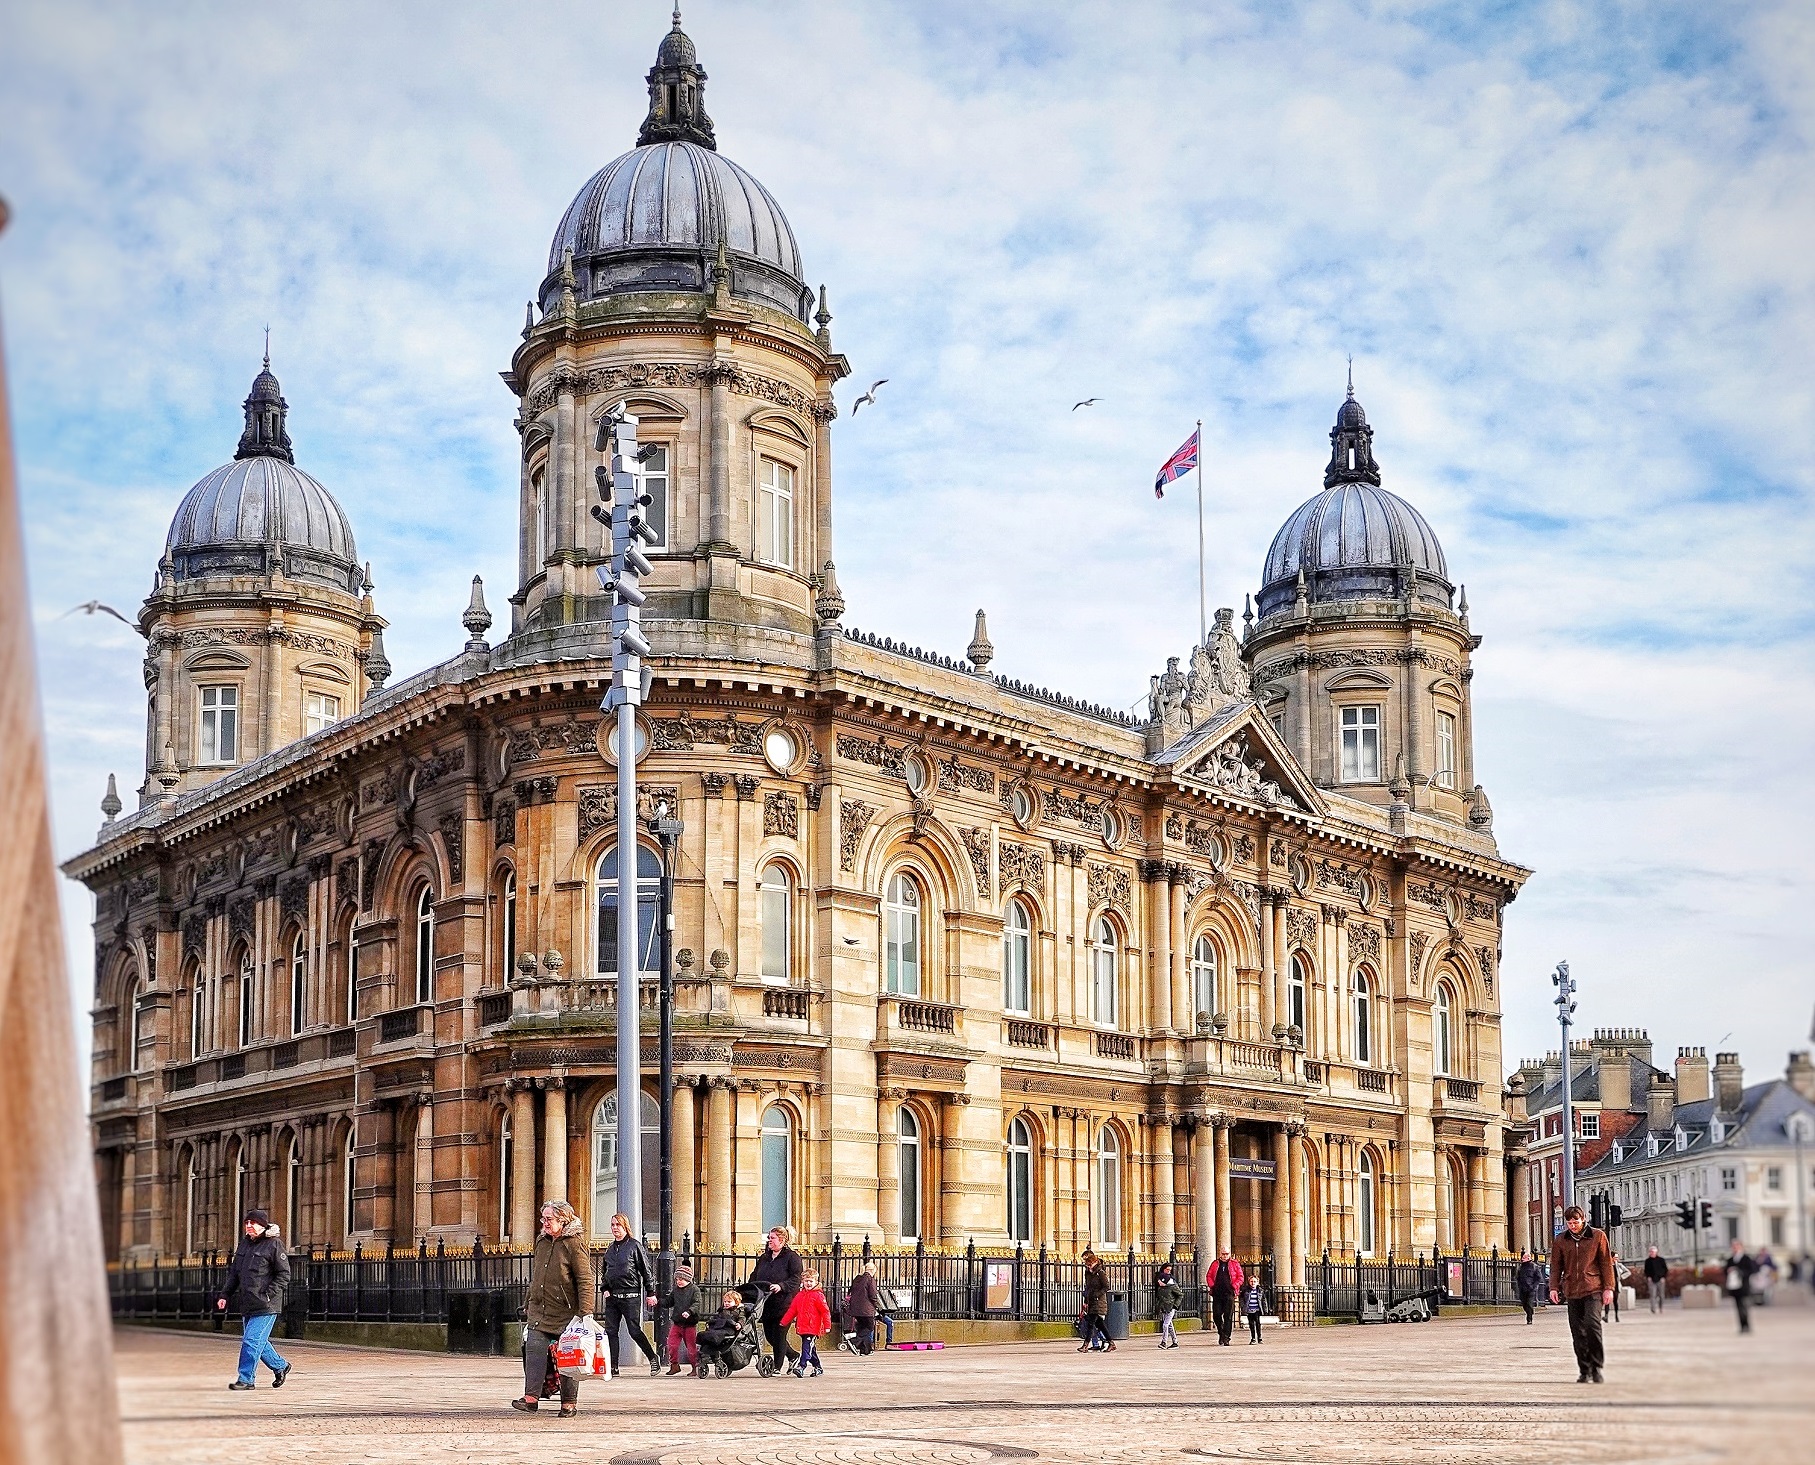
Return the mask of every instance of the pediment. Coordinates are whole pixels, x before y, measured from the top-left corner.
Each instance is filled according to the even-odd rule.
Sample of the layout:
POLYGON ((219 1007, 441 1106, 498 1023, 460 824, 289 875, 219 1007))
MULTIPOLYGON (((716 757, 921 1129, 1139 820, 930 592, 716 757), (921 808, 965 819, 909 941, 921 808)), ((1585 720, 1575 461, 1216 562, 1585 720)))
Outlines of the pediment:
POLYGON ((1184 787, 1199 787, 1264 808, 1289 808, 1319 816, 1326 811, 1321 797, 1292 754, 1252 700, 1245 700, 1228 706, 1156 756, 1154 763, 1169 768, 1175 781, 1184 787))

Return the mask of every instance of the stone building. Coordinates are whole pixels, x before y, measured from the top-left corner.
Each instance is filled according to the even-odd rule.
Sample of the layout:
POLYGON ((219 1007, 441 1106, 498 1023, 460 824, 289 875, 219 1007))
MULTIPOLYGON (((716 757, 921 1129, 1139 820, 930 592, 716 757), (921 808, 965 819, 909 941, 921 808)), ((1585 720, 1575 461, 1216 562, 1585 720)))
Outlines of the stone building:
MULTIPOLYGON (((677 21, 647 78, 651 106, 637 146, 588 181, 561 222, 508 381, 521 440, 519 577, 498 642, 477 580, 457 655, 390 685, 378 619, 335 501, 293 467, 277 383, 262 375, 247 408, 252 453, 191 491, 147 605, 150 773, 139 806, 65 867, 96 894, 95 1148, 112 1249, 139 1256, 227 1243, 243 1205, 266 1202, 302 1244, 528 1240, 541 1196, 568 1194, 598 1232, 616 1194, 614 749, 597 710, 610 668, 599 527, 589 512, 597 420, 621 402, 638 416, 658 543, 643 622, 656 651, 638 780, 685 821, 676 865, 676 1229, 726 1247, 784 1220, 813 1240, 1135 1247, 1226 1243, 1300 1276, 1307 1255, 1504 1242, 1499 957, 1502 914, 1528 873, 1500 857, 1472 755, 1471 655, 1479 644, 1431 526, 1382 484, 1370 426, 1352 391, 1339 408, 1321 488, 1285 522, 1264 564, 1256 616, 1220 611, 1208 641, 1154 679, 1148 717, 1132 718, 999 676, 981 611, 963 658, 938 656, 849 628, 833 562, 832 389, 847 372, 780 206, 717 148, 697 55, 677 21)), ((655 850, 639 849, 637 917, 652 970, 655 850)), ((653 1217, 653 1043, 640 1108, 653 1217)))

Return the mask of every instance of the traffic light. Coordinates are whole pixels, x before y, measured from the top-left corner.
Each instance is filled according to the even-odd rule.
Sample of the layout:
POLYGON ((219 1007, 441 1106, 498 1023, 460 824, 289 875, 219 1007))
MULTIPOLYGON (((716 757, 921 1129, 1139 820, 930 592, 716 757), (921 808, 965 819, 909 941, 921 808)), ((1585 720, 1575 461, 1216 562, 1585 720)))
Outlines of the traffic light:
POLYGON ((594 470, 600 505, 593 508, 592 516, 609 530, 610 564, 597 569, 601 589, 613 597, 610 625, 613 642, 613 680, 601 710, 612 712, 623 706, 638 707, 649 691, 650 669, 644 664, 652 651, 640 628, 640 610, 646 599, 640 579, 653 571, 643 547, 658 542, 660 535, 646 520, 651 498, 641 491, 640 465, 642 458, 636 435, 638 420, 621 405, 601 419, 594 448, 611 454, 610 469, 602 465, 594 470))
POLYGON ((1600 1193, 1595 1193, 1590 1198, 1590 1223, 1594 1228, 1604 1230, 1606 1226, 1605 1219, 1605 1203, 1604 1196, 1600 1193))
POLYGON ((1610 1202, 1608 1207, 1607 1224, 1609 1230, 1617 1229, 1622 1224, 1623 1210, 1621 1206, 1610 1202))
POLYGON ((1712 1230, 1714 1223, 1712 1203, 1704 1200, 1700 1204, 1700 1229, 1705 1230, 1712 1230))
POLYGON ((1695 1206, 1693 1202, 1684 1200, 1677 1203, 1677 1223, 1679 1228, 1693 1231, 1696 1227, 1695 1206))

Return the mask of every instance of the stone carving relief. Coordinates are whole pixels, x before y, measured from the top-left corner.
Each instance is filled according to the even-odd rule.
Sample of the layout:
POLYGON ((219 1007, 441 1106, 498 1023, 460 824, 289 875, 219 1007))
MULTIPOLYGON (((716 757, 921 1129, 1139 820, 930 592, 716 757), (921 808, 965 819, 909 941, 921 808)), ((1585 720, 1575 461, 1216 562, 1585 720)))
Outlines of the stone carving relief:
POLYGON ((1437 911, 1443 911, 1445 907, 1444 893, 1432 882, 1419 883, 1408 880, 1406 887, 1406 898, 1437 911))
POLYGON ((1410 982, 1414 987, 1418 985, 1425 953, 1430 941, 1429 935, 1422 931, 1412 931, 1409 936, 1410 954, 1410 982))
POLYGON ((1287 912, 1287 934, 1290 943, 1315 951, 1318 931, 1318 919, 1312 911, 1291 907, 1287 912))
POLYGON ((669 363, 653 362, 607 366, 582 373, 569 370, 551 374, 523 403, 523 416, 534 417, 553 405, 559 392, 565 390, 587 395, 620 393, 637 388, 708 388, 715 378, 723 379, 733 393, 785 407, 817 421, 824 413, 820 405, 792 385, 732 363, 669 363))
POLYGON ((981 828, 962 828, 960 834, 970 860, 977 895, 981 899, 987 899, 989 894, 990 839, 988 831, 981 828))
POLYGON ((458 812, 441 815, 438 826, 447 857, 451 881, 457 884, 464 880, 464 819, 458 812))
MULTIPOLYGON (((578 833, 582 842, 600 830, 615 824, 617 817, 617 790, 615 785, 583 785, 578 788, 578 833)), ((637 817, 640 822, 655 817, 657 803, 666 802, 671 811, 679 807, 679 791, 675 786, 637 786, 637 817)))
POLYGON ((1361 895, 1363 888, 1362 878, 1358 870, 1323 858, 1316 867, 1316 882, 1319 887, 1338 889, 1357 898, 1361 895))
POLYGON ((546 755, 578 756, 597 752, 598 722, 570 718, 560 724, 538 726, 513 732, 508 739, 506 759, 512 767, 537 760, 546 755))
POLYGON ((840 868, 845 871, 854 870, 858 845, 863 833, 877 811, 875 807, 860 800, 840 800, 840 868))
POLYGON ((500 847, 514 845, 516 838, 516 817, 517 807, 514 799, 507 796, 498 798, 494 804, 492 814, 494 843, 500 847))
POLYGON ((1043 851, 1035 847, 1004 841, 998 845, 998 897, 1014 886, 1043 893, 1045 884, 1045 857, 1043 851))
POLYGON ((462 771, 465 765, 465 749, 463 745, 456 745, 448 749, 424 759, 417 767, 417 786, 419 790, 429 789, 450 774, 462 771))
POLYGON ((951 791, 970 791, 993 794, 997 785, 993 770, 963 763, 954 755, 950 755, 946 760, 937 764, 937 784, 939 789, 951 791))
POLYGON ((873 742, 853 735, 841 734, 836 739, 836 751, 839 757, 872 766, 897 776, 904 776, 906 747, 893 745, 879 734, 873 742))
POLYGON ((1272 804, 1292 802, 1276 782, 1266 777, 1264 765, 1250 754, 1245 736, 1237 736, 1220 745, 1208 758, 1187 770, 1189 777, 1238 796, 1259 802, 1272 804))
POLYGON ((1366 961, 1378 968, 1380 964, 1381 934, 1378 927, 1360 921, 1352 921, 1347 925, 1349 953, 1357 961, 1366 961))
POLYGON ((800 802, 790 793, 778 790, 769 792, 764 799, 764 835, 795 839, 799 838, 800 802))
POLYGON ((689 751, 700 745, 721 746, 741 754, 760 754, 762 750, 762 723, 740 722, 729 714, 720 719, 697 719, 686 713, 677 717, 651 720, 653 746, 656 751, 689 751))
POLYGON ((1132 915, 1132 884, 1128 870, 1118 867, 1093 863, 1087 866, 1087 882, 1089 903, 1093 908, 1103 904, 1118 909, 1126 915, 1132 915))

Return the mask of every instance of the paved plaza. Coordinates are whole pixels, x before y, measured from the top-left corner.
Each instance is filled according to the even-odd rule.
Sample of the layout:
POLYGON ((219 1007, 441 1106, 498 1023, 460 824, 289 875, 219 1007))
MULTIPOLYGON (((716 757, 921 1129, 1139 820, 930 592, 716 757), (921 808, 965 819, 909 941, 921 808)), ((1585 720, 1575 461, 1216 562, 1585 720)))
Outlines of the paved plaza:
POLYGON ((1640 1311, 1611 1328, 1607 1385, 1577 1386, 1564 1317, 1553 1309, 1528 1328, 1519 1317, 1452 1318, 1426 1325, 1269 1329, 1265 1345, 1219 1349, 1199 1334, 1168 1353, 1137 1337, 1110 1355, 1080 1355, 1067 1342, 988 1346, 860 1359, 833 1353, 823 1380, 760 1379, 750 1370, 726 1380, 652 1379, 640 1368, 619 1381, 584 1385, 579 1419, 516 1415, 505 1405, 522 1380, 515 1361, 285 1343, 295 1370, 284 1391, 227 1392, 237 1350, 234 1337, 120 1329, 116 1349, 130 1462, 404 1462, 581 1461, 618 1465, 838 1462, 842 1465, 983 1465, 987 1462, 1483 1462, 1807 1462, 1815 1436, 1815 1308, 1762 1310, 1751 1338, 1737 1337, 1731 1315, 1672 1311, 1657 1320, 1640 1311))

